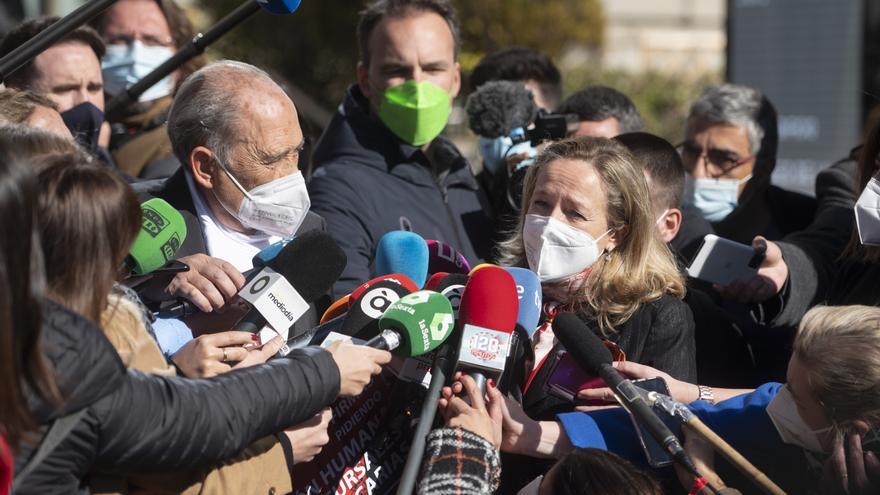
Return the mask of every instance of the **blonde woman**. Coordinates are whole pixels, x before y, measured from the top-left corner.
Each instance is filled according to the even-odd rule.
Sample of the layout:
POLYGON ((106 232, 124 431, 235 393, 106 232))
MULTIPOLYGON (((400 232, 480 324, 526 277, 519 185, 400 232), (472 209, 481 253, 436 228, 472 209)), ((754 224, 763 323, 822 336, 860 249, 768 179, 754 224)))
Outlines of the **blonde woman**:
POLYGON ((524 385, 524 404, 531 417, 542 419, 573 408, 574 403, 548 395, 546 385, 560 347, 552 333, 552 319, 559 310, 574 311, 598 334, 617 346, 628 360, 650 365, 680 379, 693 381, 696 377, 693 319, 689 309, 681 299, 685 293, 684 281, 666 245, 657 237, 647 184, 642 173, 625 147, 615 141, 599 138, 576 138, 553 143, 539 154, 524 181, 522 211, 515 233, 499 248, 499 260, 503 265, 528 267, 537 274, 542 283, 545 307, 545 323, 532 335, 535 358, 532 372, 524 385))

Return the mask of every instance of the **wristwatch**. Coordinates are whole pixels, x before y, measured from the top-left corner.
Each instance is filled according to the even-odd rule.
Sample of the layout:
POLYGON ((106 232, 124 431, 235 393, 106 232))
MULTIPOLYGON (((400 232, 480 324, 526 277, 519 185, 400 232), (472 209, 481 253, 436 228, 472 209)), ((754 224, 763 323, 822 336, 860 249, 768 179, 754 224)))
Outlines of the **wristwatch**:
POLYGON ((713 391, 711 387, 703 385, 698 385, 699 394, 697 400, 702 400, 707 402, 711 404, 715 404, 715 399, 713 391))

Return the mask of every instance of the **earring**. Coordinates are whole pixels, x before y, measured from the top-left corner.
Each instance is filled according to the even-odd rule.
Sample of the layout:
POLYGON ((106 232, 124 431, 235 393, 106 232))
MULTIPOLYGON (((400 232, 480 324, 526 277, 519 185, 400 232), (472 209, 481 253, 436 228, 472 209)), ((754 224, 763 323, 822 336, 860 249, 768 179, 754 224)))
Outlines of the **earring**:
POLYGON ((612 251, 607 251, 605 255, 605 259, 606 261, 610 261, 612 258, 612 251))

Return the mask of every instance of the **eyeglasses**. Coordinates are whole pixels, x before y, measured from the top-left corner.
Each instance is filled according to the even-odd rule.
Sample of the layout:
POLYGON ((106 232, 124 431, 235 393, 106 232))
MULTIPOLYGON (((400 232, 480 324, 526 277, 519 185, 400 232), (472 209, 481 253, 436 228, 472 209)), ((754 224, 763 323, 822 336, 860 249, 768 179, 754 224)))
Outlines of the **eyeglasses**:
POLYGON ((108 35, 105 40, 107 45, 126 45, 131 46, 136 41, 140 41, 144 46, 151 47, 170 47, 174 45, 172 37, 162 38, 151 35, 139 35, 135 36, 128 34, 119 34, 115 35, 108 35))
POLYGON ((711 177, 716 178, 726 175, 736 168, 747 163, 756 157, 752 155, 744 157, 740 157, 737 153, 725 150, 715 148, 705 149, 692 142, 686 141, 676 146, 679 152, 686 168, 691 171, 696 163, 701 157, 705 157, 706 161, 707 172, 711 177))

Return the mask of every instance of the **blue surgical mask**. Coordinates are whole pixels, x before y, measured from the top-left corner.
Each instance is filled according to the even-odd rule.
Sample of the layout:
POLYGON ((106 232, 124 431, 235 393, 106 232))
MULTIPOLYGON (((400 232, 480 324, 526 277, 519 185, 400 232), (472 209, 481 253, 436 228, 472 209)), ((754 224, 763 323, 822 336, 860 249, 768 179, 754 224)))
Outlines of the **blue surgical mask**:
POLYGON ((727 179, 697 178, 687 175, 685 186, 684 205, 698 210, 705 219, 711 222, 717 222, 728 216, 738 205, 738 197, 740 185, 751 179, 751 175, 741 179, 727 179))
MULTIPOLYGON (((147 46, 136 40, 130 44, 116 44, 108 45, 102 61, 102 72, 105 91, 111 95, 116 95, 137 82, 174 55, 173 49, 162 46, 147 46)), ((169 75, 144 92, 137 100, 141 102, 150 101, 167 96, 171 93, 172 83, 169 75)))

